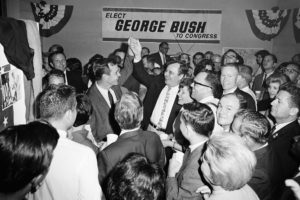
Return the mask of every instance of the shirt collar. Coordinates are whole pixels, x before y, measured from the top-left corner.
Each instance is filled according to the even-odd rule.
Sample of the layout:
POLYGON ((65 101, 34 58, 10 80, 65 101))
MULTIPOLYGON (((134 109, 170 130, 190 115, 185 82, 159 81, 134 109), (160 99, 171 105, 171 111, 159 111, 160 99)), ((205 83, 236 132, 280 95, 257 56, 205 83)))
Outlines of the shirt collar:
POLYGON ((210 102, 214 100, 214 96, 209 96, 207 97, 206 97, 201 100, 200 99, 200 103, 205 103, 210 102))
POLYGON ((125 133, 130 132, 136 131, 140 129, 140 125, 139 127, 132 129, 122 129, 120 135, 120 136, 125 133))
POLYGON ((200 142, 189 146, 189 147, 192 153, 197 147, 198 147, 204 144, 207 140, 200 142))
POLYGON ((59 130, 59 128, 57 131, 61 139, 62 138, 67 138, 67 132, 63 130, 59 130))
POLYGON ((233 92, 238 88, 236 87, 233 88, 228 91, 227 92, 223 91, 223 95, 231 93, 235 93, 233 92))

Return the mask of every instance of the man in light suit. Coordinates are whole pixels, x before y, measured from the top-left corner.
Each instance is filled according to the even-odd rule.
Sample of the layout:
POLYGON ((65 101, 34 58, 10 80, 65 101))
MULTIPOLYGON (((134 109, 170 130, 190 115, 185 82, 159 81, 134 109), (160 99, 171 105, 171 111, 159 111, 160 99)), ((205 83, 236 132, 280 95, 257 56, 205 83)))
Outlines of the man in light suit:
POLYGON ((181 106, 177 104, 178 100, 177 94, 179 89, 179 84, 181 79, 187 75, 188 69, 186 65, 177 62, 171 63, 167 66, 166 71, 156 76, 148 74, 144 68, 141 57, 141 45, 138 40, 131 38, 129 40, 129 45, 135 56, 134 61, 133 75, 136 79, 147 87, 147 92, 144 101, 144 119, 142 124, 142 128, 145 129, 149 128, 148 126, 152 127, 150 130, 162 131, 168 134, 173 132, 173 123, 181 107, 181 106), (166 99, 166 112, 162 113, 163 108, 166 99), (163 118, 161 124, 158 123, 163 115, 163 118), (167 96, 168 90, 170 95, 166 98, 167 96))
POLYGON ((105 179, 108 174, 115 165, 124 158, 127 154, 132 153, 139 153, 143 155, 148 158, 150 162, 154 162, 158 163, 162 168, 165 163, 165 155, 163 146, 160 139, 158 135, 148 131, 143 131, 140 129, 140 125, 143 118, 143 106, 138 96, 132 92, 129 93, 122 95, 121 99, 116 105, 115 112, 115 116, 116 120, 119 124, 122 130, 120 135, 116 142, 111 144, 98 154, 99 180, 101 185, 102 183, 105 187, 105 179))
POLYGON ((167 63, 172 60, 171 59, 169 55, 167 55, 169 48, 169 46, 167 42, 161 42, 159 45, 159 51, 155 53, 150 55, 150 57, 152 57, 155 63, 157 63, 160 67, 161 69, 165 69, 166 63, 167 63))
POLYGON ((183 111, 181 112, 181 116, 180 129, 183 135, 190 143, 189 149, 185 153, 181 167, 179 162, 177 160, 177 158, 172 157, 169 166, 166 190, 167 190, 167 200, 180 199, 202 199, 201 194, 195 192, 198 188, 204 185, 201 179, 199 172, 199 160, 201 156, 204 145, 208 138, 211 134, 214 127, 214 116, 213 112, 209 106, 205 104, 196 102, 192 103, 183 105, 183 111))
MULTIPOLYGON (((272 132, 269 137, 269 144, 272 149, 279 160, 275 165, 281 168, 280 172, 276 176, 278 188, 279 193, 284 186, 284 180, 288 178, 292 178, 296 173, 300 163, 290 152, 293 144, 293 138, 300 135, 300 126, 297 120, 299 115, 300 107, 300 89, 294 84, 290 83, 281 87, 279 92, 276 97, 271 104, 271 113, 274 117, 276 121, 275 129, 272 132)), ((274 197, 278 197, 276 193, 274 197)))
POLYGON ((96 81, 90 88, 87 93, 87 94, 91 101, 93 108, 93 113, 91 117, 90 123, 92 131, 96 141, 99 142, 105 138, 108 133, 120 134, 120 129, 114 118, 113 111, 114 113, 114 103, 120 99, 122 93, 121 89, 118 85, 118 80, 120 76, 120 70, 116 62, 113 58, 108 58, 103 61, 101 60, 94 62, 93 67, 96 81))

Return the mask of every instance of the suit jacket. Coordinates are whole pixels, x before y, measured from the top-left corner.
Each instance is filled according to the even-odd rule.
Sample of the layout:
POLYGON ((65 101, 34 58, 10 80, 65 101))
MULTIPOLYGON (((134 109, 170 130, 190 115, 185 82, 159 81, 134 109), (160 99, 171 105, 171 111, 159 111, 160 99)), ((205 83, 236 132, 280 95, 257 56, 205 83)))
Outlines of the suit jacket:
MULTIPOLYGON (((150 56, 154 61, 155 62, 160 65, 161 68, 164 69, 165 69, 166 66, 164 65, 162 65, 162 60, 160 55, 159 52, 157 52, 150 55, 150 56)), ((169 55, 165 55, 166 61, 166 63, 170 61, 171 61, 171 57, 169 55)))
POLYGON ((82 93, 86 91, 87 90, 87 86, 84 83, 82 79, 82 75, 80 70, 75 70, 71 71, 66 71, 66 78, 69 86, 70 85, 74 87, 75 87, 76 91, 76 93, 82 93))
MULTIPOLYGON (((161 74, 156 76, 152 75, 149 75, 144 68, 142 61, 135 63, 134 62, 133 75, 136 79, 147 87, 147 92, 143 103, 144 105, 144 118, 142 124, 142 128, 146 130, 150 122, 150 119, 160 93, 165 86, 165 80, 164 75, 162 72, 161 74)), ((173 123, 181 108, 181 105, 178 104, 178 97, 176 97, 175 101, 172 108, 167 124, 166 131, 166 133, 172 133, 173 131, 173 123)))
POLYGON ((255 76, 253 83, 252 88, 253 91, 260 91, 264 90, 262 87, 263 83, 264 73, 260 73, 262 74, 257 74, 259 75, 255 76))
MULTIPOLYGON (((91 129, 96 141, 99 142, 105 138, 107 134, 112 133, 118 134, 120 133, 120 129, 118 124, 117 123, 114 118, 114 110, 111 109, 103 97, 94 83, 89 89, 87 93, 88 97, 90 98, 93 109, 93 112, 91 117, 90 122, 91 129)), ((114 91, 118 100, 119 100, 122 94, 121 89, 119 86, 113 86, 112 88, 114 91)))
POLYGON ((199 171, 199 166, 200 168, 199 161, 200 157, 201 157, 204 144, 202 144, 202 145, 198 147, 193 151, 191 153, 187 158, 184 158, 183 163, 179 171, 176 175, 175 177, 171 177, 167 178, 166 184, 167 196, 166 200, 171 200, 192 199, 199 200, 203 199, 200 193, 196 193, 195 191, 200 187, 204 185, 200 176, 199 171))
POLYGON ((245 104, 246 102, 246 109, 250 109, 256 111, 256 107, 255 102, 251 95, 250 95, 247 93, 243 91, 238 88, 237 88, 234 93, 239 94, 244 97, 245 101, 246 100, 245 104))
POLYGON ((271 134, 269 140, 269 144, 272 150, 277 158, 276 163, 273 165, 279 167, 280 173, 276 173, 276 178, 274 181, 274 183, 278 189, 276 189, 275 197, 279 198, 278 197, 278 193, 280 194, 284 187, 284 180, 290 178, 292 178, 298 170, 299 164, 300 164, 298 160, 291 154, 291 149, 293 142, 293 137, 300 135, 300 126, 297 121, 297 120, 294 121, 288 124, 276 132, 274 133, 278 133, 278 136, 274 138, 271 134))
POLYGON ((99 181, 103 186, 104 180, 114 166, 125 157, 128 153, 139 153, 143 155, 148 158, 150 162, 154 162, 158 163, 162 168, 165 163, 165 157, 164 148, 158 135, 155 133, 148 131, 136 130, 138 131, 127 132, 119 136, 116 142, 113 143, 100 152, 97 157, 98 162, 99 176, 99 181))
POLYGON ((269 199, 272 187, 271 183, 271 179, 273 175, 276 176, 276 174, 273 174, 271 170, 275 167, 273 164, 273 159, 270 147, 268 145, 264 147, 255 151, 254 152, 257 159, 257 163, 253 174, 251 179, 250 180, 247 184, 252 188, 259 197, 262 200, 269 199))

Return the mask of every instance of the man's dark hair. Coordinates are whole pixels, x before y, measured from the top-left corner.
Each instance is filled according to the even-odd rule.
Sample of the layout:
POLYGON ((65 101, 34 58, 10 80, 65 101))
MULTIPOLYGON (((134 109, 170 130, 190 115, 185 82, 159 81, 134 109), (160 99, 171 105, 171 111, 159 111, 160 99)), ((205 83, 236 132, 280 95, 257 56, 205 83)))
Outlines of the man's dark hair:
POLYGON ((209 85, 210 86, 212 87, 212 92, 214 97, 220 99, 222 95, 223 91, 223 90, 220 80, 220 75, 214 72, 206 70, 205 72, 207 75, 205 79, 205 80, 209 85))
POLYGON ((60 52, 64 53, 64 47, 63 49, 62 45, 58 44, 54 44, 49 48, 48 52, 51 53, 56 52, 60 52))
POLYGON ((50 79, 50 78, 55 77, 63 78, 64 79, 64 83, 66 82, 65 78, 66 79, 64 72, 58 69, 53 69, 47 74, 47 78, 48 84, 50 79))
POLYGON ((269 51, 265 50, 260 50, 256 52, 255 55, 257 57, 260 55, 263 59, 266 55, 270 54, 269 51))
POLYGON ((38 105, 39 105, 40 117, 44 119, 60 119, 68 110, 72 110, 76 109, 76 95, 75 88, 71 86, 67 85, 50 85, 44 90, 40 93, 38 105))
POLYGON ((93 110, 91 102, 87 95, 83 94, 78 94, 76 97, 77 105, 76 107, 77 111, 77 115, 73 126, 76 127, 87 123, 91 115, 93 110))
POLYGON ((289 82, 280 86, 280 91, 285 91, 289 93, 290 94, 289 103, 290 107, 294 107, 298 108, 298 117, 300 114, 300 89, 296 84, 289 82))
MULTIPOLYGON (((0 156, 1 160, 0 169, 0 193, 5 194, 12 194, 22 189, 38 176, 43 174, 45 175, 50 165, 55 147, 56 147, 59 136, 55 128, 45 122, 34 121, 36 122, 31 122, 26 125, 21 125, 9 127, 0 133, 0 156)), ((31 192, 35 191, 34 185, 31 192)))
POLYGON ((166 42, 162 42, 159 44, 159 48, 160 48, 164 45, 170 45, 166 42))
POLYGON ((181 120, 186 124, 190 125, 194 130, 196 132, 201 135, 208 137, 211 135, 212 131, 214 128, 214 123, 215 121, 213 112, 209 106, 208 105, 197 102, 191 102, 193 103, 184 104, 183 106, 183 110, 181 113, 181 120))
POLYGON ((130 153, 120 162, 115 166, 109 175, 106 189, 107 193, 106 197, 109 200, 165 200, 165 177, 163 169, 159 167, 159 165, 155 163, 150 163, 148 159, 142 155, 137 153, 130 153))
POLYGON ((232 49, 228 49, 223 55, 221 59, 221 63, 222 67, 224 65, 225 57, 228 52, 233 52, 235 54, 236 58, 238 61, 239 62, 235 63, 240 65, 244 64, 244 60, 243 57, 234 50, 232 49))
POLYGON ((193 58, 194 60, 197 55, 201 55, 202 57, 203 58, 204 58, 204 54, 201 52, 196 52, 193 56, 193 58))
POLYGON ((66 63, 68 69, 71 71, 75 71, 82 72, 82 65, 81 61, 77 58, 68 58, 66 61, 67 65, 66 63))
POLYGON ((60 54, 64 55, 65 59, 66 57, 67 56, 63 53, 65 52, 55 51, 51 53, 50 53, 48 57, 48 63, 51 68, 53 68, 52 64, 53 65, 54 65, 53 61, 54 63, 53 58, 54 56, 60 54))
POLYGON ((103 75, 104 74, 108 74, 110 73, 110 69, 108 64, 110 63, 114 65, 117 64, 117 61, 115 57, 111 57, 103 60, 97 60, 93 63, 92 67, 94 78, 95 76, 95 81, 101 80, 103 75))
POLYGON ((183 78, 180 82, 179 84, 179 88, 187 87, 191 95, 192 92, 192 88, 191 85, 193 82, 193 78, 192 78, 186 77, 188 78, 183 78))

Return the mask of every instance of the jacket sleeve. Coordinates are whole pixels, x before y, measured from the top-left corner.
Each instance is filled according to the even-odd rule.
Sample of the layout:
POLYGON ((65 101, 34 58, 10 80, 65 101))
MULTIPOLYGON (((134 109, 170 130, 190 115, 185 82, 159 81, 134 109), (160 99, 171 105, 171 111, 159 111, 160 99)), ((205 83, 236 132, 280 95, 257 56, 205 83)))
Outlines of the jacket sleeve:
POLYGON ((133 73, 132 73, 135 78, 141 83, 147 87, 149 87, 151 83, 156 81, 156 77, 159 77, 157 76, 149 75, 144 68, 142 60, 136 63, 133 63, 133 73))

